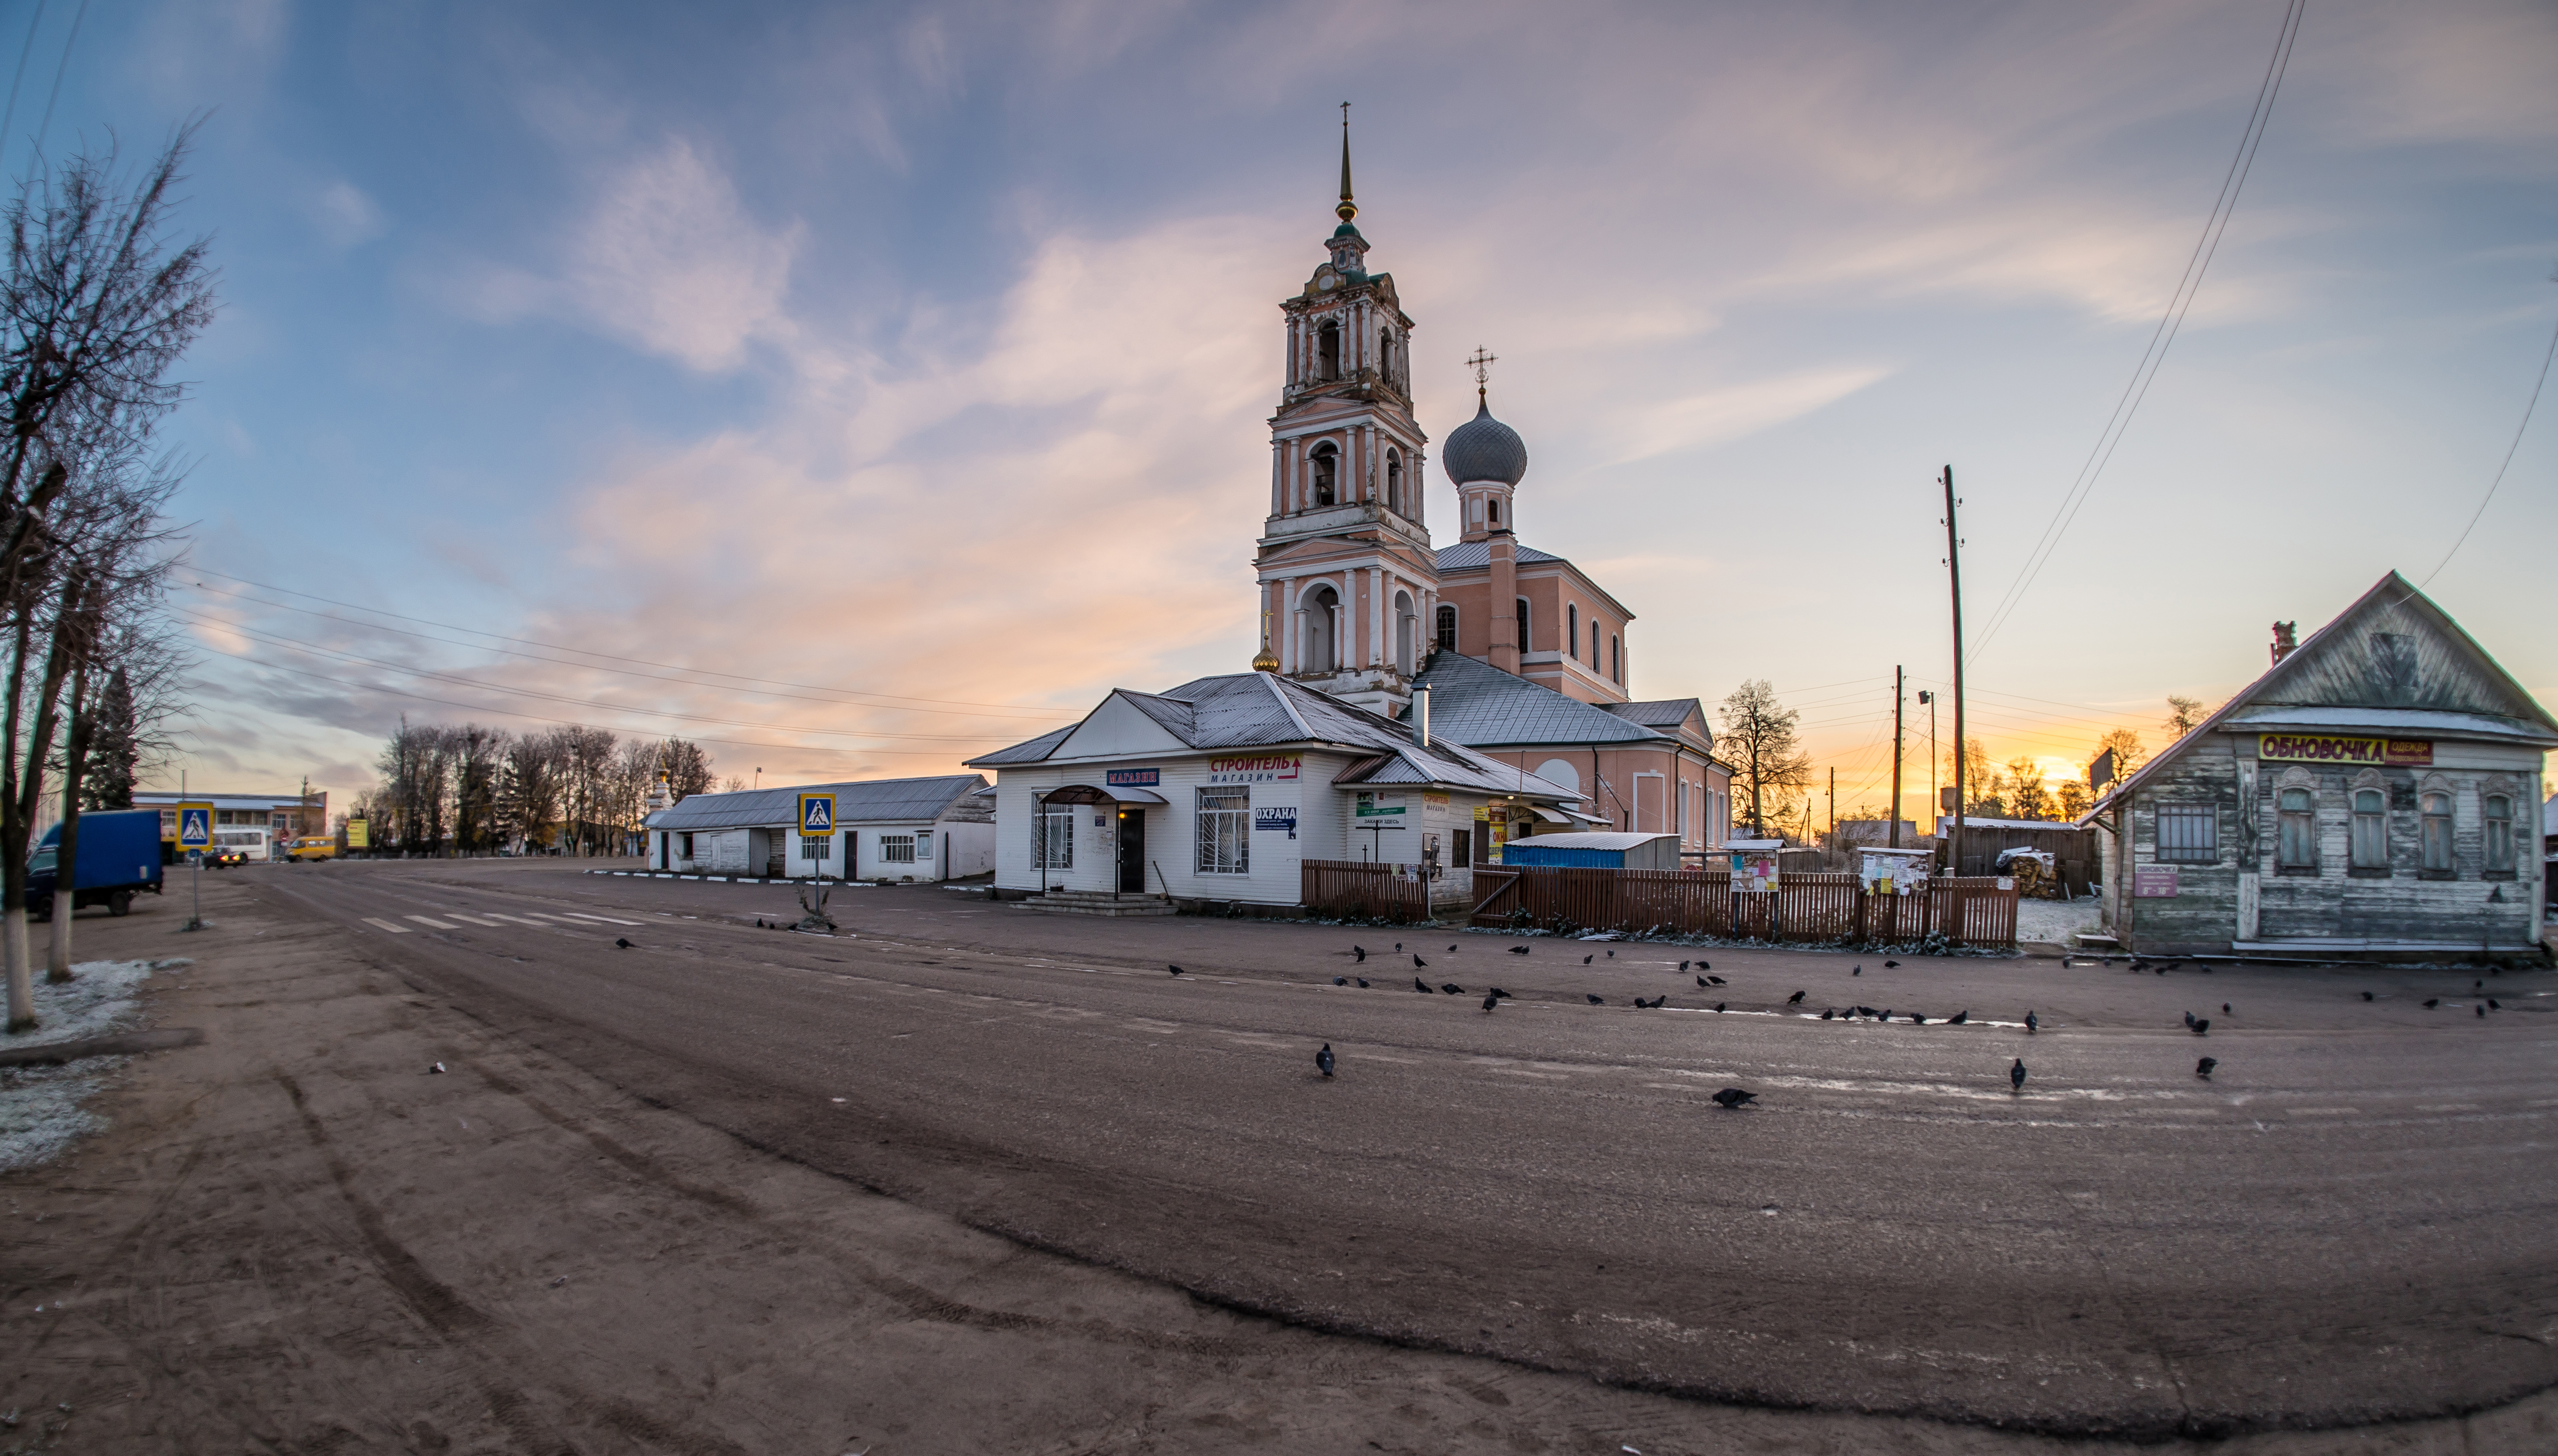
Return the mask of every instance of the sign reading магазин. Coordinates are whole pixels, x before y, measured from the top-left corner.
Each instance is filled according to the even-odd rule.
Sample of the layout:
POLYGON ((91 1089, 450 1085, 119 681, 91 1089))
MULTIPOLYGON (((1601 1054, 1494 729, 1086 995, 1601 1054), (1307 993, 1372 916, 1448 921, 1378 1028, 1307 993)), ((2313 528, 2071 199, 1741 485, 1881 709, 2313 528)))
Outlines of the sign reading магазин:
POLYGON ((2321 762, 2374 766, 2432 766, 2434 744, 2429 740, 2328 735, 2266 733, 2259 736, 2259 760, 2278 762, 2321 762))
POLYGON ((1161 769, 1157 767, 1112 769, 1105 771, 1105 787, 1157 787, 1161 780, 1161 769))
POLYGON ((1297 780, 1303 762, 1299 755, 1254 755, 1212 758, 1208 764, 1208 783, 1212 784, 1238 784, 1297 780))

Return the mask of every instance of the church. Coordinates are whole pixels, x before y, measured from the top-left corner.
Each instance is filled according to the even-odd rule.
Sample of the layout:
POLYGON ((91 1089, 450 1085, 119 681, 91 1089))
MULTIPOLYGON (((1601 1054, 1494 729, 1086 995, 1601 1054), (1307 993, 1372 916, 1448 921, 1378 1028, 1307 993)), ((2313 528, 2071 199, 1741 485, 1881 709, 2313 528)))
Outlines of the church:
POLYGON ((968 761, 997 775, 997 886, 1065 900, 1076 896, 1292 902, 1304 860, 1365 859, 1420 865, 1459 896, 1472 864, 1499 862, 1504 843, 1541 832, 1598 829, 1672 836, 1691 861, 1729 837, 1732 782, 1699 698, 1634 699, 1632 610, 1567 558, 1525 545, 1516 535, 1527 445, 1489 410, 1489 355, 1477 350, 1478 413, 1448 436, 1442 463, 1456 490, 1457 540, 1440 548, 1424 518, 1428 441, 1412 407, 1412 320, 1390 275, 1367 270, 1368 241, 1357 230, 1347 134, 1336 227, 1303 290, 1281 303, 1285 365, 1271 435, 1269 509, 1254 549, 1261 644, 1248 674, 1207 678, 1157 694, 1116 691, 1078 725, 968 761))

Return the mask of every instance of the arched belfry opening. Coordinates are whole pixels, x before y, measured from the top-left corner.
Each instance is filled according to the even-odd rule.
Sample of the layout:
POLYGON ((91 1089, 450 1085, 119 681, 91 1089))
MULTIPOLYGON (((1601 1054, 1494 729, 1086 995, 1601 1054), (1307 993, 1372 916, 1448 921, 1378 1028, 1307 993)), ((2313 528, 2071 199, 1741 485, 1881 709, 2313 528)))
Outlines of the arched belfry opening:
POLYGON ((1317 588, 1306 596, 1303 602, 1305 659, 1304 670, 1313 673, 1337 672, 1341 666, 1339 654, 1341 594, 1327 584, 1317 588))
POLYGON ((1390 450, 1386 454, 1385 474, 1385 503, 1389 509, 1399 514, 1412 515, 1404 497, 1404 473, 1401 456, 1398 451, 1390 450))
POLYGON ((1319 326, 1317 333, 1317 378, 1323 381, 1336 381, 1342 378, 1342 332, 1338 321, 1327 320, 1319 326))
POLYGON ((1407 678, 1415 672, 1417 661, 1417 641, 1419 621, 1414 601, 1408 592, 1397 591, 1394 600, 1394 645, 1396 669, 1407 678))
POLYGON ((1313 471, 1313 504, 1318 507, 1334 506, 1338 498, 1338 475, 1339 454, 1330 444, 1316 448, 1312 456, 1313 471))

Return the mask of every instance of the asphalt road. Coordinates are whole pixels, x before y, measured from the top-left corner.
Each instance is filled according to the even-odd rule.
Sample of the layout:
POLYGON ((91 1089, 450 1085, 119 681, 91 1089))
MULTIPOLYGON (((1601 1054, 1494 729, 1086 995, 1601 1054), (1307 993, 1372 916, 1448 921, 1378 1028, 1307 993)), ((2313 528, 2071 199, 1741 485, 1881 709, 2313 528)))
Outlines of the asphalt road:
POLYGON ((1919 960, 1633 945, 1196 919, 1105 921, 1047 915, 925 887, 839 890, 832 939, 754 928, 798 912, 783 889, 585 875, 558 861, 276 866, 236 872, 277 903, 347 927, 382 966, 590 1072, 767 1149, 1002 1234, 1320 1329, 1460 1351, 1696 1397, 2136 1435, 2349 1423, 2482 1409, 2558 1383, 2558 1257, 2551 1250, 2558 974, 2514 973, 2485 983, 2505 1008, 2476 1016, 2471 971, 2270 968, 2158 976, 2042 960, 1919 960), (1818 1008, 1861 1003, 1930 1024, 1818 1021, 1818 1008), (1729 985, 1704 991, 1676 963, 1703 955, 1729 985), (1757 1105, 1727 1113, 1708 1099, 1727 1084, 1759 1092, 1757 1105), (1326 1082, 1312 1059, 1328 1040, 1341 1066, 1326 1082), (1480 996, 1496 984, 1515 997, 1487 1014, 1480 996))

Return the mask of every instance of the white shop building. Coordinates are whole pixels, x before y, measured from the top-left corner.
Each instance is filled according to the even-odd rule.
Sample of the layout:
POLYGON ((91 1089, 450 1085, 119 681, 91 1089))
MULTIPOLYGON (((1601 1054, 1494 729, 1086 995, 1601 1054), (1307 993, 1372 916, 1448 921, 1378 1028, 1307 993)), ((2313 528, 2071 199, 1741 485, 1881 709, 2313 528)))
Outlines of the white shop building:
POLYGON ((992 797, 981 774, 826 783, 691 796, 645 817, 647 860, 652 868, 679 872, 771 877, 941 880, 983 873, 994 865, 995 828, 992 797), (834 795, 833 829, 824 835, 801 835, 797 818, 803 794, 834 795))
POLYGON ((1558 819, 1577 793, 1456 743, 1429 737, 1426 707, 1401 724, 1271 672, 1204 678, 1160 694, 1115 690, 1079 724, 968 762, 996 772, 996 884, 1001 889, 1060 896, 1113 895, 1294 906, 1302 900, 1302 867, 1307 860, 1376 860, 1425 866, 1450 896, 1465 888, 1494 811, 1558 819))

